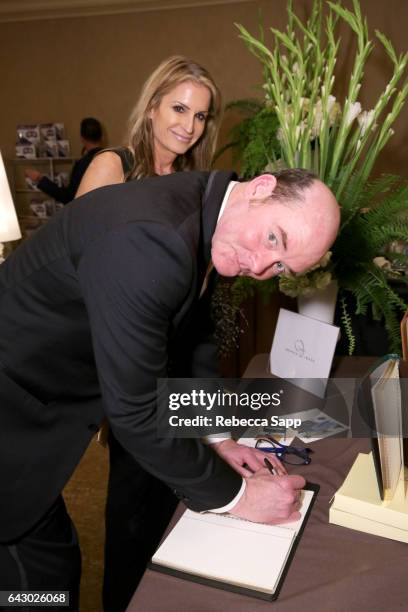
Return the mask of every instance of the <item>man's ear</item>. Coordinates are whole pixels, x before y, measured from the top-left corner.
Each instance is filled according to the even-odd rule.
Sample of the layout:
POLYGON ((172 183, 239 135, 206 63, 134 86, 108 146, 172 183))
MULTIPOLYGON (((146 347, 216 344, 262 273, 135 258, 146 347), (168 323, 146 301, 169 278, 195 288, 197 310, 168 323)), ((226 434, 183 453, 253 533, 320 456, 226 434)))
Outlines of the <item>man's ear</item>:
POLYGON ((277 183, 277 180, 275 176, 270 174, 264 174, 257 177, 250 181, 247 185, 247 195, 250 200, 254 199, 255 201, 250 203, 255 206, 258 202, 255 200, 259 200, 261 204, 263 199, 271 195, 275 188, 277 183))

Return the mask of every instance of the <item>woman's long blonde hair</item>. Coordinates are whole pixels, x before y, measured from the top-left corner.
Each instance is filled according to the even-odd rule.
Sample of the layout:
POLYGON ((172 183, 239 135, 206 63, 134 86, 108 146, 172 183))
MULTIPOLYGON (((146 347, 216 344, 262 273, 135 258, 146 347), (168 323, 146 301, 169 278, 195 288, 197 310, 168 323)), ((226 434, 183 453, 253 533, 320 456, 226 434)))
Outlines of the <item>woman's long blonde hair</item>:
POLYGON ((144 85, 138 101, 130 116, 129 123, 129 137, 127 145, 134 157, 134 166, 127 178, 140 178, 155 175, 153 136, 151 120, 148 115, 151 110, 158 107, 163 97, 175 87, 181 83, 189 81, 206 86, 211 94, 210 106, 206 121, 205 129, 201 137, 185 154, 177 156, 173 165, 175 171, 190 170, 196 169, 201 170, 209 168, 215 151, 221 116, 221 95, 210 74, 200 65, 182 56, 171 56, 160 64, 147 80, 144 85))

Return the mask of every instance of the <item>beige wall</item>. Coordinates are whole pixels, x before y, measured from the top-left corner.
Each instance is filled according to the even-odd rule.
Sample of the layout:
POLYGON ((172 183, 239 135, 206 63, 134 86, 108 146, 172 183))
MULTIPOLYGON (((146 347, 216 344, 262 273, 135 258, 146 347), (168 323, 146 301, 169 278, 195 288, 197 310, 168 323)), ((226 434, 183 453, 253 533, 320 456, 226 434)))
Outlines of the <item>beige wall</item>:
MULTIPOLYGON (((223 92, 225 101, 256 95, 256 86, 262 77, 258 61, 248 53, 237 35, 233 22, 240 22, 253 32, 257 31, 258 17, 256 8, 261 7, 267 23, 281 28, 285 21, 285 0, 258 0, 243 3, 93 17, 71 18, 0 24, 0 76, 2 84, 0 99, 0 146, 7 156, 14 156, 15 127, 17 123, 64 121, 75 156, 79 154, 78 124, 82 116, 93 115, 100 119, 106 127, 110 144, 118 144, 123 140, 127 118, 144 80, 161 60, 174 52, 191 56, 210 70, 223 92)), ((401 0, 362 0, 361 4, 371 29, 379 28, 391 38, 400 52, 406 48, 406 25, 408 21, 408 2, 401 0)), ((381 170, 408 174, 406 169, 408 130, 408 110, 406 107, 397 125, 398 130, 381 163, 381 170)), ((367 88, 361 99, 368 104, 374 100, 379 86, 385 82, 388 65, 378 54, 374 54, 367 76, 367 88)), ((234 118, 230 117, 223 124, 222 141, 234 118)), ((342 51, 347 64, 348 45, 345 33, 342 51)), ((311 6, 310 0, 294 0, 299 7, 311 6)), ((231 163, 227 157, 221 165, 231 163)))

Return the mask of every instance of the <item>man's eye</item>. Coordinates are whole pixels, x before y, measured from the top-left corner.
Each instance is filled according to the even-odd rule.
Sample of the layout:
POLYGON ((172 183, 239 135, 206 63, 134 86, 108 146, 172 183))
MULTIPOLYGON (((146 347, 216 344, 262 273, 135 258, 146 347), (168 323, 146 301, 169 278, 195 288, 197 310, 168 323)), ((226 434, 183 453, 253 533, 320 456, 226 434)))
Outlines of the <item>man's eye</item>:
POLYGON ((278 240, 276 236, 273 232, 269 232, 267 236, 267 240, 269 244, 273 246, 277 246, 278 244, 278 240))
POLYGON ((285 272, 285 267, 283 263, 281 262, 276 262, 275 265, 276 274, 281 274, 285 272))

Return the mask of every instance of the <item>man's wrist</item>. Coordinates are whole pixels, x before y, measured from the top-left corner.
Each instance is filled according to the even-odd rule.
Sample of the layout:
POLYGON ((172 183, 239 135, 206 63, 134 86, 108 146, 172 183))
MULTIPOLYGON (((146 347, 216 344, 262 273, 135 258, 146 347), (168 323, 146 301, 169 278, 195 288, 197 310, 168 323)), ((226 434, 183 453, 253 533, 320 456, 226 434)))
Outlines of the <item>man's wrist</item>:
POLYGON ((242 478, 242 484, 240 489, 236 496, 227 504, 222 507, 209 510, 210 512, 219 514, 229 512, 237 505, 244 493, 246 489, 246 482, 244 478, 242 478))
POLYGON ((223 433, 221 434, 211 434, 202 438, 203 443, 210 445, 219 443, 231 439, 231 434, 227 433, 223 433))

